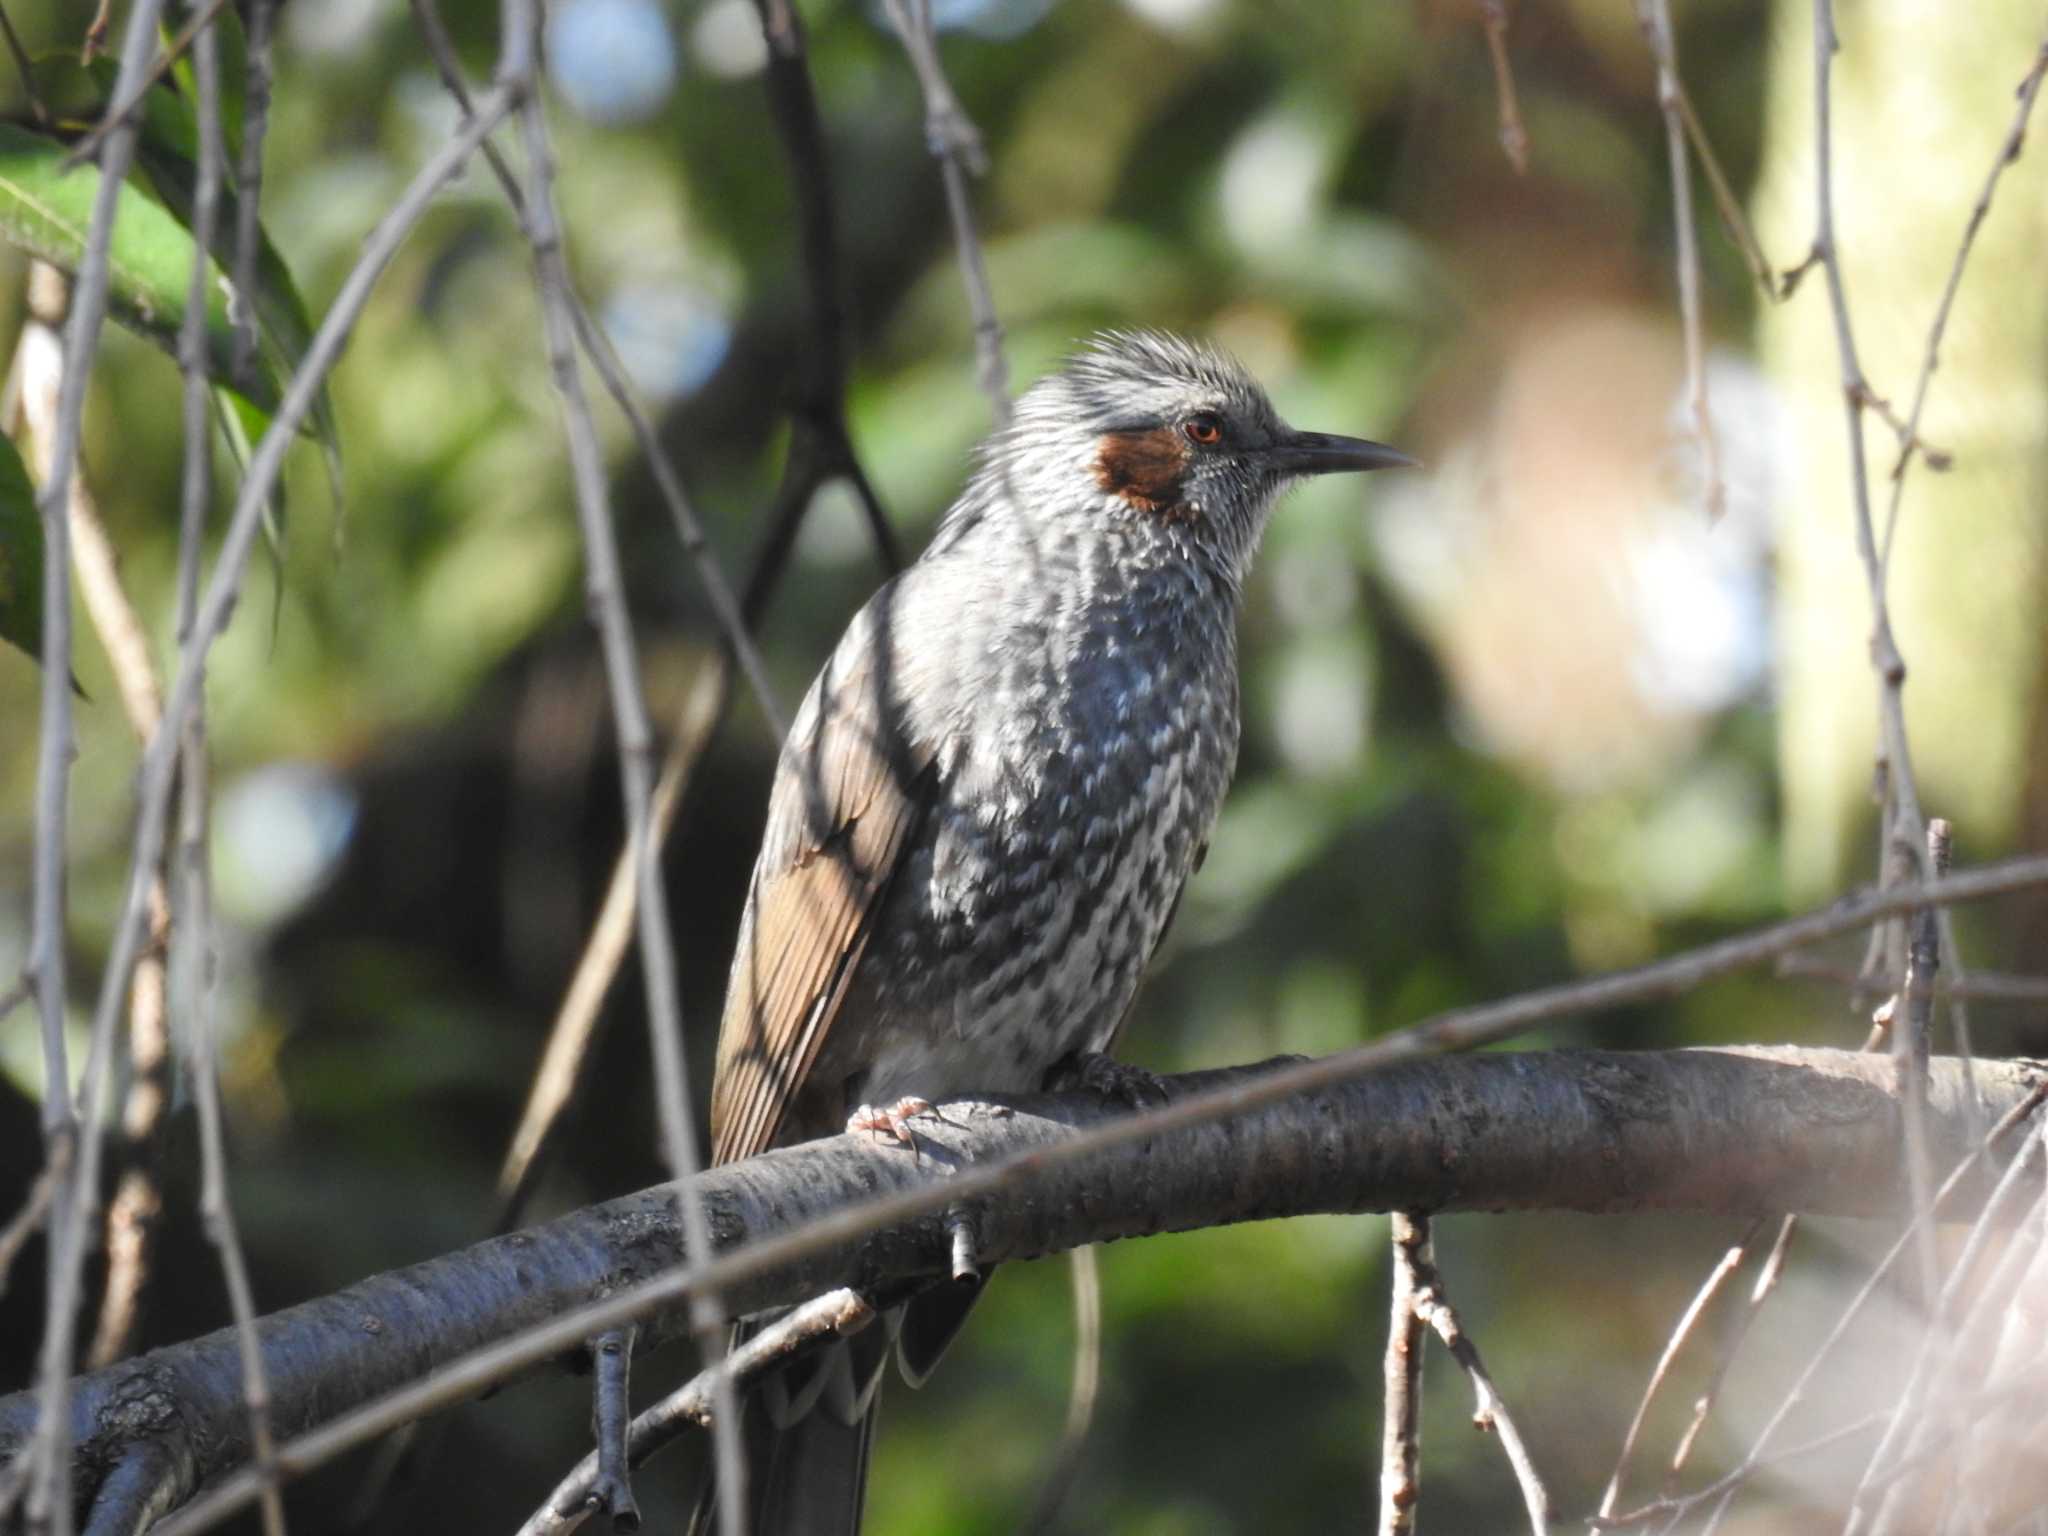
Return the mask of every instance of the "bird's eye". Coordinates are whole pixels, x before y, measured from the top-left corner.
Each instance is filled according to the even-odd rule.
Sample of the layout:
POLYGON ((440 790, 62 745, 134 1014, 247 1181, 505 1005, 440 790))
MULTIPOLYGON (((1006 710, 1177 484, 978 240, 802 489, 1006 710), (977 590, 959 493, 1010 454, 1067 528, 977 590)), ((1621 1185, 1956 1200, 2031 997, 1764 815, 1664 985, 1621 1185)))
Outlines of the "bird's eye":
POLYGON ((1222 421, 1215 413, 1203 411, 1193 414, 1184 421, 1182 428, 1184 435, 1192 442, 1203 445, 1212 445, 1218 443, 1222 436, 1222 421))

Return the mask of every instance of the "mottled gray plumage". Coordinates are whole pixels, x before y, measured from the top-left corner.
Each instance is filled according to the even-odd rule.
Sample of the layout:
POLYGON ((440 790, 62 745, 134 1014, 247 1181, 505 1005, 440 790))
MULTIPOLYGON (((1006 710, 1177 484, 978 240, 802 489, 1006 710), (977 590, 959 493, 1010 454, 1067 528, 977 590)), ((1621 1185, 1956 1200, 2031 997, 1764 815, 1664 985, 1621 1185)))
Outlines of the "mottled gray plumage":
MULTIPOLYGON (((1215 350, 1156 333, 1107 334, 1021 397, 1011 425, 984 444, 974 476, 921 560, 883 587, 854 620, 806 697, 783 750, 729 987, 712 1102, 713 1153, 720 1162, 840 1130, 857 1105, 1037 1088, 1057 1062, 1109 1049, 1209 834, 1234 767, 1239 735, 1236 622, 1243 583, 1277 494, 1299 475, 1405 462, 1380 445, 1290 430, 1243 367, 1215 350)), ((843 1350, 776 1405, 774 1443, 750 1445, 758 1529, 805 1533, 856 1529, 873 1373, 843 1350), (818 1440, 835 1435, 844 1454, 820 1457, 818 1440), (807 1502, 800 1481, 830 1497, 807 1502)))

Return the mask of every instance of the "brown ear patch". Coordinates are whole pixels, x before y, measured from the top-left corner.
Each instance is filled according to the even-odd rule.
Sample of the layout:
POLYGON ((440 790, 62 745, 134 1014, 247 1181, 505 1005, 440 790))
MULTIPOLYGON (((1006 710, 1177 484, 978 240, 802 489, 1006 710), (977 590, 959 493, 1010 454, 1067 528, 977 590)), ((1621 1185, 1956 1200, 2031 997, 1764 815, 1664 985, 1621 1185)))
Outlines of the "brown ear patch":
POLYGON ((1183 493, 1188 454, 1179 434, 1169 427, 1139 431, 1106 433, 1101 439, 1095 469, 1099 485, 1136 509, 1174 519, 1187 514, 1183 493))

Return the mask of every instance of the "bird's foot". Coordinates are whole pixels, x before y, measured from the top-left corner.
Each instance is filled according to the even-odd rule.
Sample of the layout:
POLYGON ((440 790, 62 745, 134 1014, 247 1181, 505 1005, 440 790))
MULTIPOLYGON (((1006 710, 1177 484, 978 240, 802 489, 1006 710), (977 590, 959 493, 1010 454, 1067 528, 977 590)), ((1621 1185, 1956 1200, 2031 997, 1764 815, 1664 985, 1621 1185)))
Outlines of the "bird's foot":
POLYGON ((884 1108, 863 1103, 849 1116, 845 1128, 847 1134, 872 1133, 879 1140, 885 1132, 896 1145, 909 1147, 915 1156, 918 1150, 916 1136, 908 1124, 911 1119, 922 1114, 942 1119, 929 1101, 921 1097, 907 1096, 884 1108))
POLYGON ((1136 1110, 1145 1110, 1160 1107, 1168 1101, 1165 1079, 1147 1069, 1120 1062, 1105 1053, 1079 1052, 1064 1058, 1047 1074, 1045 1086, 1052 1091, 1075 1089, 1091 1091, 1136 1110))

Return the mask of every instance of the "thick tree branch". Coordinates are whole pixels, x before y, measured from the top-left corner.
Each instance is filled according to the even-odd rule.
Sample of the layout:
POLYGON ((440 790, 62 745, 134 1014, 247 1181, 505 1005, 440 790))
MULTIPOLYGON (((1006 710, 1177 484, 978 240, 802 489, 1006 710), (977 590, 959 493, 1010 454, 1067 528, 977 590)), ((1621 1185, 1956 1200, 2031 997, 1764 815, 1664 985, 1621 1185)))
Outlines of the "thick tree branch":
MULTIPOLYGON (((858 1137, 836 1137, 701 1174, 696 1181, 715 1247, 723 1253, 794 1234, 851 1205, 927 1189, 942 1193, 960 1169, 1023 1158, 1003 1192, 975 1203, 979 1254, 985 1264, 1032 1257, 1091 1242, 1318 1211, 1564 1209, 1593 1212, 1684 1209, 1746 1215, 1789 1209, 1862 1217, 1902 1211, 1895 1068, 1887 1058, 1839 1052, 1754 1049, 1643 1053, 1576 1052, 1497 1054, 1410 1063, 1258 1108, 1233 1119, 1168 1131, 1062 1164, 1042 1155, 1119 1113, 1087 1093, 941 1107, 944 1118, 918 1119, 919 1157, 858 1137)), ((674 1186, 660 1186, 354 1286, 260 1321, 276 1431, 287 1439, 401 1388, 405 1398, 322 1431, 317 1444, 281 1447, 276 1467, 286 1477, 397 1421, 461 1401, 674 1296, 672 1285, 627 1295, 682 1260, 674 1186)), ((188 1471, 180 1495, 241 1465, 250 1454, 234 1334, 226 1330, 81 1378, 73 1384, 74 1465, 82 1495, 143 1448, 188 1471)), ((875 1288, 950 1273, 951 1243, 942 1207, 876 1232, 784 1246, 781 1263, 749 1267, 721 1259, 707 1276, 737 1313, 785 1304, 846 1284, 875 1288)), ((2048 1070, 2030 1062, 1977 1063, 1974 1104, 1963 1062, 1937 1060, 1928 1083, 1928 1134, 1937 1166, 1946 1170, 1975 1148, 1992 1120, 2025 1101, 2048 1070)), ((1167 1079, 1173 1100, 1272 1074, 1281 1062, 1167 1079)), ((33 1397, 0 1398, 0 1461, 32 1432, 33 1397)), ((653 1317, 649 1338, 677 1333, 677 1321, 653 1317)))

